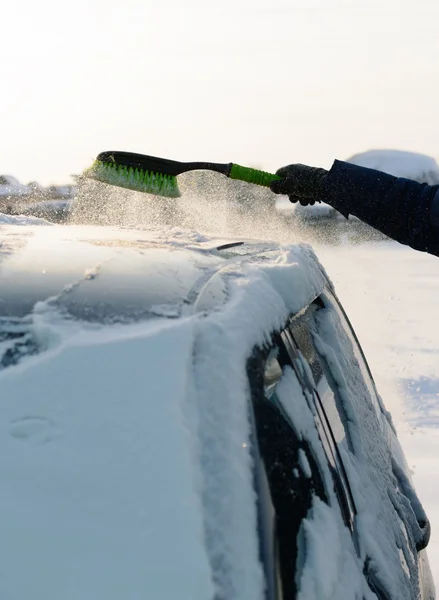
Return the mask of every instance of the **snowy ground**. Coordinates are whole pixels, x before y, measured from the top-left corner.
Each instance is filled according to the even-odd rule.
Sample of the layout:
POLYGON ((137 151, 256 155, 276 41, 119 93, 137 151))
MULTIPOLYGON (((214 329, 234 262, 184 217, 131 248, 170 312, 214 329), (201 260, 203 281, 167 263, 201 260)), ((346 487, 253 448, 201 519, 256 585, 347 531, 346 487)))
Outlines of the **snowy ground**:
POLYGON ((428 550, 432 570, 436 585, 439 586, 439 345, 439 259, 390 242, 349 246, 337 246, 319 245, 314 247, 332 280, 359 338, 376 381, 379 391, 392 414, 413 475, 416 488, 432 524, 432 536, 428 550))

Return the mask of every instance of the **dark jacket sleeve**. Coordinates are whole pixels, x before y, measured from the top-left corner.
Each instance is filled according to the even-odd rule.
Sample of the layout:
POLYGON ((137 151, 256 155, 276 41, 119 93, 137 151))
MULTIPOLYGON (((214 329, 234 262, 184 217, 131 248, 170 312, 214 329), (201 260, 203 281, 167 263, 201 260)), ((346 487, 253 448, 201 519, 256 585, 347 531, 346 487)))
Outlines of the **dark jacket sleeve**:
POLYGON ((335 161, 326 178, 322 200, 332 206, 347 218, 351 214, 393 239, 412 248, 439 256, 439 185, 431 186, 406 179, 396 177, 374 170, 339 161, 335 161))

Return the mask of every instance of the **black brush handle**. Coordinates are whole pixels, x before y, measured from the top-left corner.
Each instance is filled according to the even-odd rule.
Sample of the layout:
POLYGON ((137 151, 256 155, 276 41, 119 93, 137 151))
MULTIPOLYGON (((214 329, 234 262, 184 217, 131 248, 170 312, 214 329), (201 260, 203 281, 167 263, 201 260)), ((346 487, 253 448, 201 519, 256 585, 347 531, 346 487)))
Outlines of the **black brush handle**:
POLYGON ((208 170, 217 172, 229 176, 232 168, 232 163, 225 164, 205 162, 182 162, 135 153, 120 151, 106 151, 101 153, 97 156, 97 160, 106 163, 113 164, 130 168, 165 174, 165 175, 176 176, 185 172, 196 170, 208 170))

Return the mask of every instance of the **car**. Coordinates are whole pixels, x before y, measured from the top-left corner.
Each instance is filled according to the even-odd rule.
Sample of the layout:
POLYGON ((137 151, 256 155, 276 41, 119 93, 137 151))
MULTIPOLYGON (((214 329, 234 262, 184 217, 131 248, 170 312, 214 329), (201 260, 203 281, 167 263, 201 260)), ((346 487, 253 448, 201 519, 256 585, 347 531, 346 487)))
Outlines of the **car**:
POLYGON ((28 199, 32 192, 31 188, 22 184, 15 178, 9 175, 0 175, 0 213, 9 213, 13 211, 18 202, 28 199))
POLYGON ((21 184, 15 177, 8 175, 0 175, 0 198, 6 198, 10 197, 15 198, 20 198, 24 196, 28 196, 31 192, 31 187, 21 184))
POLYGON ((116 227, 41 225, 22 225, 19 217, 0 228, 2 269, 0 273, 0 467, 1 589, 5 597, 85 598, 248 599, 433 599, 435 593, 425 548, 430 538, 430 524, 411 482, 410 473, 391 418, 378 393, 363 352, 329 278, 310 247, 244 240, 216 239, 176 228, 143 230, 116 227))
POLYGON ((34 216, 38 218, 44 219, 53 223, 63 223, 67 221, 71 212, 73 200, 47 200, 35 202, 28 202, 24 204, 20 204, 14 208, 14 214, 19 215, 34 216))

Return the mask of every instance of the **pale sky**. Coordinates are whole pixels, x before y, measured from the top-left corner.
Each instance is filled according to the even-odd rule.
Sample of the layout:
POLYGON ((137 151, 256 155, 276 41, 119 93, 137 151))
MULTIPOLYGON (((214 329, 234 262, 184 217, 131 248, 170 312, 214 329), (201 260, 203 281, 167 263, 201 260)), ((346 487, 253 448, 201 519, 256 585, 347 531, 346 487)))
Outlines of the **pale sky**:
POLYGON ((439 160, 439 1, 433 0, 222 0, 210 3, 200 0, 79 0, 67 3, 56 0, 16 0, 2 4, 0 28, 1 77, 0 82, 0 173, 12 174, 25 183, 34 179, 43 184, 68 182, 72 173, 81 173, 102 150, 127 150, 175 159, 232 162, 274 170, 285 164, 299 162, 329 167, 334 158, 346 159, 352 154, 373 148, 393 148, 426 153, 439 160))

